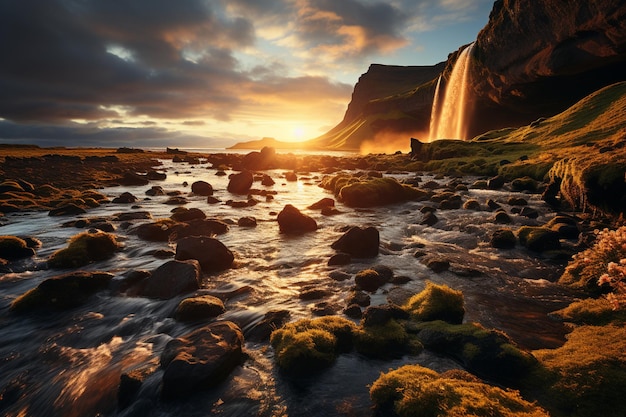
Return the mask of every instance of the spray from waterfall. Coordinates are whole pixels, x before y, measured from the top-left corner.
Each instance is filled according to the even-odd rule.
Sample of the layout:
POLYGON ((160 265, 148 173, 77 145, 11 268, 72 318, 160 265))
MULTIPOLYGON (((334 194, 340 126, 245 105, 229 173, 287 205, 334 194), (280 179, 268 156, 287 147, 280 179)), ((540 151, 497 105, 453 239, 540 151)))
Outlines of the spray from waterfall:
POLYGON ((467 118, 468 108, 468 84, 470 61, 474 43, 472 43, 460 53, 454 66, 447 84, 443 101, 439 107, 439 80, 436 88, 431 117, 429 137, 431 141, 438 139, 467 139, 468 122, 467 118))

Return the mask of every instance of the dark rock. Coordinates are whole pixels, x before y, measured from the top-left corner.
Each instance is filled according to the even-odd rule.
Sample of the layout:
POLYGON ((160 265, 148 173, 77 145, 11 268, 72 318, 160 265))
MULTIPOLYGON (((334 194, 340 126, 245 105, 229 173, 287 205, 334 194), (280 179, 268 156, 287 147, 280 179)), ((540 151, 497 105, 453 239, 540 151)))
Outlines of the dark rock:
POLYGON ((351 279, 351 275, 345 272, 339 270, 335 270, 330 272, 329 275, 330 278, 336 281, 345 281, 349 279, 351 279))
POLYGON ((180 239, 177 244, 175 259, 180 260, 194 259, 198 261, 205 272, 212 272, 224 270, 230 268, 234 260, 234 255, 225 245, 216 239, 210 237, 200 236, 191 236, 180 239))
POLYGON ((346 253, 338 253, 330 257, 328 264, 329 266, 344 265, 350 264, 352 259, 350 255, 346 253))
POLYGON ((201 210, 197 208, 192 208, 188 209, 183 207, 178 207, 173 213, 170 217, 175 221, 180 222, 187 222, 200 219, 205 219, 206 217, 205 213, 201 210))
POLYGON ((511 197, 507 200, 507 204, 509 205, 516 206, 526 206, 528 205, 528 201, 526 199, 519 197, 511 197))
POLYGON ((151 219, 152 215, 146 211, 135 211, 129 212, 119 213, 115 215, 114 220, 119 221, 123 221, 142 220, 151 219))
POLYGON ((202 196, 208 196, 213 195, 213 187, 208 182, 202 181, 197 181, 193 183, 192 182, 191 189, 192 193, 202 196))
POLYGON ((249 216, 239 218, 237 223, 239 227, 253 228, 257 226, 257 221, 255 217, 249 216))
POLYGON ((360 306, 356 304, 350 304, 352 305, 348 305, 343 311, 343 314, 353 319, 357 319, 358 320, 362 318, 363 313, 360 306))
POLYGON ((380 240, 378 230, 373 227, 362 228, 358 227, 351 227, 347 232, 331 245, 331 248, 341 252, 347 253, 356 258, 372 258, 378 256, 380 240))
POLYGON ((186 322, 205 320, 216 317, 225 312, 225 308, 223 302, 219 298, 209 295, 201 295, 201 296, 186 298, 181 301, 177 307, 174 316, 176 320, 186 322))
POLYGON ((378 264, 379 265, 374 265, 369 268, 377 272, 380 276, 385 282, 389 282, 393 279, 394 275, 394 273, 392 269, 386 265, 378 264))
POLYGON ((271 186, 275 185, 275 181, 269 176, 270 175, 264 174, 262 178, 261 183, 264 186, 271 186))
POLYGON ((173 221, 165 220, 161 220, 156 222, 142 224, 136 227, 135 231, 139 238, 147 241, 166 242, 169 240, 170 235, 172 232, 172 226, 176 223, 173 221))
POLYGON ((437 216, 432 212, 427 212, 422 219, 419 224, 428 226, 432 226, 438 222, 439 220, 437 216))
POLYGON ((371 299, 370 295, 362 291, 353 291, 348 297, 346 301, 347 305, 355 304, 362 307, 366 307, 370 305, 371 299))
POLYGON ((507 229, 500 229, 493 232, 490 241, 491 246, 495 248, 502 249, 511 249, 515 247, 517 242, 517 238, 511 230, 507 229))
POLYGON ((23 239, 13 236, 0 236, 0 259, 4 259, 10 261, 31 257, 35 255, 35 251, 27 245, 27 242, 23 239))
POLYGON ((273 310, 266 313, 263 318, 250 329, 245 332, 245 337, 246 341, 257 342, 264 342, 268 341, 272 331, 283 326, 288 320, 291 314, 288 310, 273 310))
POLYGON ((393 284, 398 285, 400 285, 405 284, 413 280, 409 277, 404 275, 399 275, 401 276, 394 276, 390 282, 393 284))
POLYGON ((498 203, 492 199, 488 199, 486 202, 487 207, 491 210, 494 211, 502 208, 502 206, 498 203))
POLYGON ((385 325, 389 320, 396 319, 405 320, 409 318, 409 313, 397 306, 386 304, 387 305, 371 306, 364 311, 362 321, 362 325, 368 327, 385 325))
POLYGON ((512 189, 516 191, 523 191, 536 192, 538 188, 538 185, 537 181, 530 177, 524 177, 520 178, 517 178, 512 181, 511 184, 512 189))
POLYGON ((506 212, 502 211, 497 211, 494 217, 494 222, 500 224, 509 224, 513 222, 511 218, 506 212))
POLYGON ((139 284, 138 295, 151 298, 164 299, 169 299, 179 295, 197 290, 200 286, 200 264, 195 260, 188 260, 184 261, 174 260, 165 263, 153 271, 150 276, 139 284))
POLYGON ((247 194, 251 187, 253 183, 253 174, 249 171, 242 171, 242 172, 231 175, 227 189, 230 193, 237 194, 247 194))
POLYGON ((128 192, 124 192, 119 196, 113 199, 111 203, 120 204, 128 204, 137 202, 139 200, 134 195, 128 192))
POLYGON ((325 289, 311 288, 310 289, 306 289, 300 292, 299 299, 307 301, 324 298, 330 296, 331 292, 325 289))
POLYGON ((487 187, 492 190, 497 190, 502 188, 506 182, 506 179, 502 176, 498 175, 487 180, 487 187))
POLYGON ((540 252, 552 250, 557 250, 561 248, 559 233, 545 227, 523 226, 517 232, 519 240, 522 245, 530 250, 537 252, 540 252))
POLYGON ((160 196, 165 195, 165 193, 164 189, 160 186, 152 186, 150 189, 145 192, 146 195, 151 196, 160 196))
MULTIPOLYGON (((118 390, 118 406, 121 411, 131 405, 135 400, 146 379, 154 374, 157 369, 157 364, 149 363, 121 374, 119 387, 118 390)), ((140 414, 131 414, 135 416, 140 414)))
POLYGON ((280 230, 281 233, 290 234, 297 234, 309 232, 317 230, 317 224, 315 220, 309 216, 305 215, 292 205, 288 204, 283 209, 278 215, 277 218, 280 230))
POLYGON ((539 214, 537 210, 530 207, 523 207, 521 211, 520 210, 520 215, 529 218, 534 219, 538 218, 539 214))
POLYGON ((102 272, 91 272, 79 271, 47 279, 42 282, 35 288, 23 294, 13 301, 11 305, 11 310, 17 312, 25 312, 42 309, 53 310, 65 310, 85 304, 90 297, 97 292, 107 289, 109 282, 114 278, 113 274, 102 272))
POLYGON ((120 185, 127 186, 141 186, 146 185, 150 182, 145 176, 141 175, 131 172, 125 172, 123 177, 117 180, 120 185))
POLYGON ((216 204, 220 202, 221 201, 217 198, 212 196, 208 196, 207 199, 207 203, 210 204, 216 204))
POLYGON ((85 214, 87 211, 73 203, 69 203, 61 207, 56 208, 49 211, 48 216, 63 216, 72 215, 85 214))
POLYGON ((381 277, 379 273, 371 269, 361 271, 355 275, 355 283, 357 287, 366 291, 374 292, 380 287, 386 283, 385 278, 381 277))
POLYGON ((267 147, 262 148, 260 152, 254 151, 249 153, 244 156, 241 162, 241 168, 251 170, 265 170, 274 168, 276 164, 276 153, 274 147, 267 147))
POLYGON ((243 335, 241 329, 232 322, 226 321, 222 322, 215 322, 171 341, 167 344, 161 356, 161 365, 164 370, 163 374, 162 395, 164 399, 169 400, 179 399, 192 394, 200 390, 215 386, 225 379, 233 370, 243 362, 244 356, 242 349, 243 343, 243 335))
POLYGON ((426 266, 434 272, 438 273, 443 272, 449 269, 450 265, 450 261, 446 259, 434 257, 433 257, 426 259, 424 262, 426 266))
POLYGON ((162 181, 166 179, 167 175, 154 170, 151 170, 147 172, 146 177, 148 180, 155 181, 162 181))
POLYGON ((324 216, 329 216, 341 214, 342 212, 333 207, 324 207, 323 209, 322 207, 320 214, 324 216))
POLYGON ((308 207, 308 209, 314 210, 318 210, 335 206, 335 202, 334 199, 330 198, 322 198, 322 199, 313 204, 308 207))
POLYGON ((188 204, 188 200, 184 197, 180 196, 173 196, 166 200, 164 204, 169 205, 183 205, 188 204))

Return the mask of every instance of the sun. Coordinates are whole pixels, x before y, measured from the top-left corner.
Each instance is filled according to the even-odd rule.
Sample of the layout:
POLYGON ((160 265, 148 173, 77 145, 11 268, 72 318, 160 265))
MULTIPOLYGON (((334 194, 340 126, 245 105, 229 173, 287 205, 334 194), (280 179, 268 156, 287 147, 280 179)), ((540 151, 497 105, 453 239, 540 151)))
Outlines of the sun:
POLYGON ((298 126, 294 128, 292 132, 294 138, 298 140, 302 140, 303 139, 305 134, 305 130, 303 127, 299 126, 298 126))

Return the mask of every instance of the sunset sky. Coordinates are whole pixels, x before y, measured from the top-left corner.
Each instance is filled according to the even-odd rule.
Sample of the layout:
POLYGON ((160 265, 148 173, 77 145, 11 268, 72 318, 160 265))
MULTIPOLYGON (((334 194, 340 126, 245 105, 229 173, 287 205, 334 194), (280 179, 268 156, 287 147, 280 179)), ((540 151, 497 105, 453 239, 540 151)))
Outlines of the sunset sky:
POLYGON ((402 65, 431 65, 445 60, 449 53, 472 41, 487 22, 493 0, 131 0, 0 0, 0 127, 0 143, 34 143, 44 146, 155 146, 218 147, 269 136, 288 141, 310 139, 327 131, 342 119, 355 84, 371 63, 402 65))

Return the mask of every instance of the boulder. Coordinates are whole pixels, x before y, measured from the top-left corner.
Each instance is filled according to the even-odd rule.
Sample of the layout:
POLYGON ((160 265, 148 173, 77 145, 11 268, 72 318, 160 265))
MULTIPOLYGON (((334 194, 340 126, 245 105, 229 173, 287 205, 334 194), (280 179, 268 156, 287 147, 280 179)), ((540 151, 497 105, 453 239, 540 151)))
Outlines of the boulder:
POLYGON ((203 296, 192 297, 183 299, 178 305, 174 314, 175 320, 186 322, 204 320, 216 317, 225 312, 224 303, 219 298, 209 295, 201 295, 203 296))
POLYGON ((499 229, 494 231, 491 237, 490 242, 491 246, 495 248, 502 249, 511 249, 515 247, 517 242, 517 239, 514 233, 509 229, 499 229))
POLYGON ((227 321, 211 323, 171 341, 166 345, 160 359, 161 365, 164 370, 162 382, 162 397, 167 400, 174 400, 183 398, 201 390, 215 386, 221 382, 238 366, 244 361, 244 354, 242 348, 244 339, 241 329, 234 323, 227 321))
POLYGON ((178 240, 190 236, 210 236, 223 234, 229 231, 229 227, 226 223, 219 220, 211 219, 194 219, 172 226, 170 237, 169 235, 170 240, 178 240))
POLYGON ((152 186, 150 189, 145 192, 146 195, 151 196, 160 196, 165 195, 165 193, 164 189, 160 186, 152 186))
POLYGON ((180 222, 186 222, 199 219, 205 219, 206 217, 205 213, 201 210, 197 208, 192 208, 188 209, 183 207, 178 207, 173 213, 170 217, 175 221, 180 222))
POLYGON ((227 191, 234 194, 247 194, 251 187, 253 183, 253 174, 249 171, 242 171, 242 172, 230 175, 229 183, 227 187, 227 191))
POLYGON ((331 246, 334 250, 346 253, 355 258, 372 258, 378 256, 380 240, 378 230, 373 227, 368 227, 364 228, 358 227, 352 227, 336 241, 331 246))
POLYGON ((265 186, 271 186, 275 185, 275 181, 269 176, 270 175, 264 174, 261 181, 261 184, 265 186))
POLYGON ((288 203, 277 216, 280 232, 287 234, 299 234, 317 230, 317 224, 315 220, 309 216, 302 213, 295 207, 288 203))
POLYGON ((517 233, 520 243, 529 250, 537 252, 541 252, 551 250, 557 250, 561 248, 559 233, 546 227, 524 226, 519 229, 517 233))
POLYGON ((253 228, 257 226, 257 221, 255 217, 250 216, 246 216, 239 219, 238 220, 238 226, 243 227, 249 228, 253 228))
POLYGON ((287 310, 271 310, 265 314, 263 318, 250 329, 246 331, 245 338, 247 341, 258 342, 267 342, 273 330, 282 327, 289 320, 291 313, 287 310))
POLYGON ((73 203, 69 203, 60 207, 55 208, 49 211, 48 216, 63 216, 72 215, 85 214, 87 211, 73 203))
POLYGON ((113 199, 111 203, 120 204, 128 204, 137 202, 139 200, 134 195, 128 192, 124 192, 119 196, 113 199))
POLYGON ((111 258, 119 248, 116 240, 115 235, 97 230, 80 233, 74 236, 70 240, 68 246, 53 253, 48 260, 48 265, 52 268, 75 268, 87 265, 91 263, 105 260, 111 258))
POLYGON ((308 207, 308 209, 315 210, 320 210, 326 208, 334 207, 335 203, 334 199, 330 198, 322 198, 322 199, 313 204, 308 207))
POLYGON ((371 306, 367 307, 363 313, 361 324, 366 327, 379 326, 385 325, 390 320, 394 319, 405 320, 409 319, 410 315, 404 310, 398 306, 389 304, 383 305, 371 306))
POLYGON ((374 270, 370 269, 366 269, 359 272, 355 275, 355 284, 358 286, 356 287, 369 292, 374 292, 380 287, 386 283, 386 281, 379 273, 374 270))
POLYGON ((202 236, 190 236, 180 239, 177 244, 175 259, 180 260, 194 259, 198 261, 203 271, 208 272, 212 272, 224 270, 230 268, 234 260, 234 255, 225 245, 218 240, 210 237, 202 236))
POLYGON ((53 277, 45 280, 36 287, 23 294, 14 300, 11 305, 11 310, 17 312, 26 312, 43 309, 50 310, 65 310, 82 305, 87 301, 89 297, 99 291, 105 290, 115 275, 103 272, 91 272, 80 271, 53 277))
POLYGON ((181 294, 187 293, 199 289, 201 276, 200 265, 196 260, 176 260, 166 262, 153 271, 150 276, 140 283, 138 295, 151 298, 164 299, 169 299, 181 294))
POLYGON ((29 246, 25 240, 18 237, 12 236, 0 236, 0 259, 4 259, 11 261, 19 259, 31 257, 35 255, 35 251, 29 246))
POLYGON ((192 193, 202 196, 208 196, 213 195, 213 187, 208 182, 204 181, 197 181, 193 183, 192 182, 191 189, 192 193))
POLYGON ((123 177, 117 180, 117 183, 124 186, 139 186, 148 185, 149 181, 146 176, 141 175, 131 172, 125 172, 123 177))

